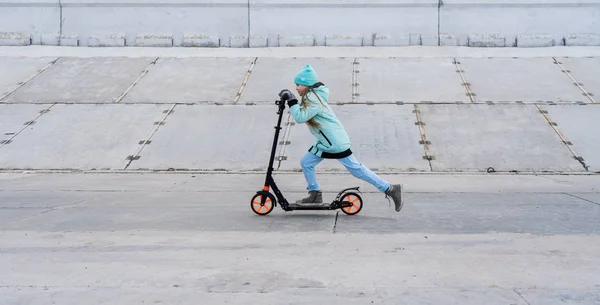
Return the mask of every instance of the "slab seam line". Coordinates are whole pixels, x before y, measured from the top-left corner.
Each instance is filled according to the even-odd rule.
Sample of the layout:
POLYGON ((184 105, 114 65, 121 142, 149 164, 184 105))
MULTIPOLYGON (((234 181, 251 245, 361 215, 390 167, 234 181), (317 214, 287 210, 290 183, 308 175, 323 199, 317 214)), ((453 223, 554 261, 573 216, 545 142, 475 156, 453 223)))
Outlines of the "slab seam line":
POLYGON ((277 159, 278 159, 278 163, 277 170, 279 170, 281 165, 281 161, 283 161, 285 157, 287 145, 286 144, 289 140, 289 138, 291 134, 291 130, 292 128, 295 124, 292 117, 290 112, 288 110, 288 113, 286 121, 286 125, 283 140, 283 144, 280 145, 279 153, 277 159))
POLYGON ((351 97, 352 104, 357 103, 357 96, 359 95, 358 88, 358 79, 357 75, 359 72, 356 67, 359 63, 355 57, 352 63, 352 73, 351 82, 352 82, 351 86, 352 90, 351 97))
POLYGON ((413 105, 417 121, 416 123, 418 126, 424 151, 424 158, 428 161, 430 169, 430 171, 434 171, 432 166, 431 161, 433 159, 429 152, 429 146, 428 141, 426 137, 423 125, 424 125, 420 113, 420 111, 417 104, 413 105))
POLYGON ((240 99, 247 84, 254 67, 258 61, 258 57, 256 57, 251 61, 250 66, 246 72, 243 81, 242 79, 242 83, 240 86, 232 104, 236 105, 239 100, 240 99))
POLYGON ((135 153, 130 156, 132 156, 131 158, 124 168, 124 169, 128 169, 128 168, 137 156, 139 156, 142 151, 160 127, 164 122, 168 116, 172 113, 174 109, 177 104, 173 103, 169 108, 164 115, 162 115, 160 120, 155 123, 157 123, 156 125, 146 138, 142 144, 137 148, 135 153))
POLYGON ((29 121, 29 124, 25 124, 19 131, 14 134, 2 144, 0 144, 0 148, 1 148, 8 144, 28 127, 33 124, 33 122, 37 121, 41 116, 47 113, 50 109, 56 105, 56 103, 53 103, 48 107, 40 111, 40 112, 33 120, 29 121))
POLYGON ((336 232, 337 223, 338 219, 339 211, 336 211, 336 216, 335 214, 334 222, 332 230, 332 233, 335 234, 336 232))
POLYGON ((515 292, 527 305, 531 305, 524 297, 515 287, 513 290, 513 292, 515 292))
POLYGON ((595 202, 584 198, 582 198, 578 196, 568 193, 562 193, 564 194, 581 200, 585 201, 589 203, 593 203, 592 204, 600 206, 600 203, 595 202))
POLYGON ((547 111, 542 108, 539 104, 536 104, 536 106, 541 114, 542 114, 548 123, 555 132, 559 137, 563 143, 570 151, 576 160, 583 166, 586 171, 589 171, 589 166, 585 164, 585 162, 583 158, 576 153, 572 147, 572 143, 566 139, 566 138, 558 129, 555 122, 552 121, 552 120, 547 113, 547 111))
POLYGON ((120 103, 123 98, 132 90, 134 86, 136 86, 139 81, 148 73, 151 67, 155 65, 159 58, 160 57, 157 57, 152 61, 150 63, 137 79, 131 84, 128 87, 115 101, 115 103, 120 103))
POLYGON ((464 74, 461 66, 459 60, 458 62, 457 58, 453 58, 453 62, 456 68, 456 70, 459 74, 461 78, 462 82, 462 84, 461 85, 465 87, 466 93, 472 103, 476 102, 475 101, 473 97, 474 95, 467 80, 465 75, 464 74))
POLYGON ((23 82, 15 88, 1 97, 0 96, 0 101, 1 101, 7 97, 15 92, 26 84, 31 80, 43 72, 51 66, 55 64, 61 57, 57 57, 57 58, 53 60, 44 67, 36 72, 36 73, 23 82))
POLYGON ((591 102, 592 103, 596 103, 596 101, 592 98, 591 94, 584 89, 577 80, 574 79, 574 78, 567 69, 563 66, 561 62, 559 62, 555 57, 551 57, 554 61, 561 69, 573 82, 583 93, 591 102))

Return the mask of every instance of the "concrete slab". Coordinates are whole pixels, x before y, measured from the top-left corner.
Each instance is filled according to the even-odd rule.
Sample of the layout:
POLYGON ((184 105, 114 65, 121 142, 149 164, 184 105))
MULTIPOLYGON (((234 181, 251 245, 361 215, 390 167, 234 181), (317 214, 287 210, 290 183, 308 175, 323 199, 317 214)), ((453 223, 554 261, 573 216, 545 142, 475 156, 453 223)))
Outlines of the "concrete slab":
POLYGON ((598 20, 598 7, 597 2, 576 0, 556 1, 523 1, 445 0, 439 11, 439 32, 444 33, 451 33, 462 36, 479 33, 483 34, 487 33, 505 36, 507 48, 515 46, 516 36, 520 34, 551 34, 559 41, 565 34, 578 33, 598 33, 597 29, 600 28, 600 24, 598 20))
POLYGON ((50 211, 50 209, 44 208, 4 208, 0 207, 0 226, 21 220, 26 218, 35 216, 40 214, 46 212, 50 211))
MULTIPOLYGON (((127 46, 136 45, 136 37, 149 35, 154 36, 173 35, 173 46, 181 45, 183 38, 183 34, 191 33, 217 35, 221 40, 220 47, 228 47, 228 36, 248 32, 248 3, 236 0, 215 1, 209 2, 204 1, 198 2, 185 0, 176 5, 171 5, 171 2, 155 1, 150 5, 146 2, 135 0, 117 5, 112 2, 104 0, 98 0, 94 2, 77 0, 61 0, 61 10, 64 21, 61 28, 63 33, 75 33, 85 38, 89 35, 96 34, 126 33, 127 46), (109 23, 104 22, 108 19, 113 20, 109 23)), ((79 45, 87 46, 86 38, 79 45)))
POLYGON ((600 57, 588 57, 584 58, 557 58, 568 71, 569 69, 571 75, 587 92, 592 94, 591 98, 596 102, 600 102, 600 79, 596 76, 600 75, 600 57))
POLYGON ((140 154, 140 159, 133 162, 128 169, 162 169, 233 170, 265 170, 268 165, 268 160, 271 149, 277 109, 275 105, 269 106, 197 105, 178 105, 152 138, 152 143, 146 146, 140 154))
MULTIPOLYGON (((451 288, 387 288, 370 291, 374 288, 365 289, 356 285, 351 288, 341 287, 325 287, 322 282, 312 280, 292 278, 290 274, 282 271, 265 273, 257 270, 252 273, 239 273, 219 274, 218 278, 209 281, 209 275, 201 281, 209 287, 182 287, 178 285, 174 287, 160 286, 160 288, 132 287, 123 286, 118 289, 96 286, 89 290, 67 287, 52 295, 53 302, 66 305, 77 305, 77 301, 86 298, 89 305, 99 305, 103 302, 119 302, 125 304, 140 303, 161 303, 165 299, 180 305, 189 305, 196 304, 198 299, 211 304, 231 304, 247 305, 259 303, 264 304, 304 304, 316 302, 337 305, 382 304, 387 305, 395 304, 401 298, 404 304, 435 304, 441 301, 453 304, 475 305, 483 302, 490 305, 512 304, 517 305, 527 305, 513 290, 501 289, 474 290, 451 288), (284 289, 267 284, 284 279, 288 284, 284 289), (362 291, 357 293, 356 289, 362 291)), ((0 287, 0 301, 6 304, 18 304, 23 300, 32 305, 43 305, 43 300, 48 298, 47 293, 44 289, 25 286, 17 288, 0 287)), ((131 257, 127 264, 135 263, 131 257)), ((154 274, 164 274, 153 270, 154 274)), ((266 252, 266 256, 274 257, 266 252)), ((344 254, 339 250, 340 255, 344 254)))
POLYGON ((571 195, 582 200, 587 202, 591 204, 595 204, 599 206, 600 206, 600 192, 596 192, 598 193, 572 193, 568 194, 571 195))
POLYGON ((600 130, 600 105, 556 105, 554 106, 545 106, 544 110, 548 111, 548 116, 557 124, 557 128, 561 131, 565 138, 573 144, 572 147, 575 152, 584 159, 585 164, 590 166, 590 171, 600 172, 600 143, 597 131, 600 130))
POLYGON ((113 57, 111 58, 61 58, 52 66, 5 99, 12 102, 33 102, 40 103, 63 102, 86 103, 111 103, 121 96, 126 90, 142 73, 155 58, 137 58, 113 57))
MULTIPOLYGON (((199 174, 194 178, 187 174, 78 174, 30 174, 37 182, 23 185, 21 190, 7 191, 1 183, 0 202, 11 201, 31 202, 33 208, 45 206, 44 201, 72 203, 0 223, 1 257, 0 304, 47 304, 49 296, 56 304, 80 304, 84 298, 87 304, 124 303, 165 303, 196 304, 199 298, 206 303, 256 304, 261 303, 394 304, 401 300, 408 304, 517 304, 594 303, 598 298, 600 263, 600 228, 597 223, 600 207, 565 194, 538 194, 549 186, 581 187, 573 177, 593 183, 598 176, 568 176, 470 175, 407 175, 407 180, 441 179, 424 183, 436 193, 414 193, 412 187, 407 193, 407 202, 402 213, 392 212, 382 194, 370 192, 364 194, 365 208, 355 217, 333 212, 284 212, 278 209, 266 217, 255 216, 249 209, 250 187, 263 175, 199 174), (497 185, 504 189, 482 193, 479 183, 490 189, 497 185), (518 189, 525 193, 502 187, 519 182, 518 189), (274 281, 288 283, 284 288, 273 286, 274 281), (445 191, 459 183, 461 188, 445 191), (339 262, 330 258, 344 256, 339 262)), ((347 176, 325 174, 337 185, 343 185, 347 176)), ((301 179, 303 175, 296 173, 282 177, 301 179)), ((287 184, 298 190, 300 185, 287 184)))
MULTIPOLYGON (((302 34, 311 34, 315 36, 315 45, 320 46, 329 45, 331 37, 347 37, 358 36, 358 45, 373 46, 373 33, 399 33, 403 34, 418 33, 425 35, 430 35, 437 32, 437 1, 433 0, 374 1, 328 1, 324 7, 321 1, 293 1, 283 2, 275 0, 254 0, 249 3, 250 31, 254 34, 269 34, 269 38, 280 35, 287 36, 302 34), (299 16, 311 16, 313 21, 308 24, 300 24, 289 22, 288 14, 299 16), (343 11, 344 15, 334 15, 338 11, 343 11), (369 22, 359 22, 359 20, 369 20, 369 22)), ((269 46, 278 46, 276 42, 270 42, 269 46)))
MULTIPOLYGON (((330 212, 317 215, 306 212, 283 214, 280 207, 276 218, 256 218, 250 208, 250 203, 253 193, 247 192, 215 192, 208 196, 195 192, 178 193, 166 192, 130 192, 119 194, 112 192, 96 193, 80 204, 55 210, 0 226, 1 230, 21 230, 35 225, 41 231, 105 231, 108 227, 116 231, 127 231, 139 228, 154 229, 160 228, 172 231, 191 229, 201 231, 259 232, 269 225, 281 232, 331 232, 336 215, 330 212), (227 221, 223 221, 222 214, 228 214, 227 221), (300 217, 303 221, 291 221, 300 217)), ((7 195, 0 191, 0 200, 7 195)), ((40 197, 49 193, 39 192, 40 197)))
MULTIPOLYGON (((358 160, 371 169, 378 171, 430 171, 429 162, 422 158, 424 154, 423 146, 418 143, 421 139, 418 127, 413 124, 416 120, 413 105, 331 105, 333 110, 341 121, 350 137, 353 152, 358 160)), ((301 170, 300 161, 311 145, 315 144, 316 140, 305 124, 295 124, 290 132, 290 144, 286 149, 287 160, 282 161, 281 170, 301 170)), ((343 165, 335 160, 325 160, 317 166, 317 171, 346 171, 343 165)))
POLYGON ((578 290, 556 289, 557 290, 549 289, 516 289, 519 293, 527 302, 527 304, 534 305, 544 305, 585 304, 595 304, 600 303, 600 292, 597 290, 578 290))
POLYGON ((278 98, 278 94, 282 89, 287 88, 295 92, 294 76, 306 64, 311 64, 315 70, 320 81, 329 86, 330 90, 330 103, 343 102, 351 102, 352 98, 353 58, 329 58, 325 59, 321 58, 258 58, 238 103, 254 102, 259 103, 272 103, 278 98))
POLYGON ((580 90, 559 67, 551 58, 490 58, 486 59, 460 58, 458 60, 467 80, 471 85, 471 89, 477 102, 496 101, 519 101, 527 103, 552 101, 557 102, 571 102, 588 100, 580 90))
POLYGON ((0 75, 0 101, 7 94, 11 92, 24 82, 34 75, 57 58, 44 57, 38 58, 16 57, 0 57, 0 71, 4 71, 0 75))
POLYGON ((550 171, 584 171, 584 169, 574 157, 545 119, 534 105, 497 105, 492 107, 484 104, 480 105, 419 105, 426 135, 431 142, 430 149, 435 160, 431 161, 434 171, 486 171, 490 166, 497 171, 533 171, 537 172, 550 171))
POLYGON ((154 127, 153 123, 163 114, 164 106, 156 105, 67 105, 60 104, 53 107, 50 112, 43 115, 35 124, 31 125, 14 139, 13 142, 0 149, 0 168, 11 169, 121 169, 126 165, 126 157, 132 153, 137 147, 140 140, 145 140, 149 133, 154 127))
MULTIPOLYGON (((41 205, 45 196, 57 198, 62 197, 64 204, 47 212, 6 224, 0 224, 1 230, 62 232, 67 231, 92 232, 104 231, 109 228, 114 231, 155 230, 170 231, 239 232, 263 232, 265 227, 271 227, 282 233, 300 233, 371 234, 375 236, 381 234, 409 233, 432 234, 529 234, 545 236, 564 235, 568 236, 600 234, 600 228, 594 220, 600 218, 600 208, 596 205, 566 194, 480 193, 405 193, 405 208, 399 213, 395 212, 381 193, 362 193, 364 207, 358 215, 350 217, 341 212, 336 220, 335 211, 304 211, 284 212, 279 206, 267 217, 257 217, 248 206, 255 191, 222 191, 219 185, 213 184, 214 189, 206 191, 120 191, 114 188, 112 192, 83 191, 76 195, 82 201, 74 201, 74 192, 39 191, 27 196, 35 196, 41 205), (227 215, 227 221, 223 221, 223 215, 227 215)), ((294 200, 306 194, 285 192, 287 200, 294 200)), ((0 192, 0 199, 4 201, 12 197, 15 193, 0 192)), ((210 177, 206 177, 203 183, 211 183, 210 177)))
POLYGON ((524 233, 538 235, 557 235, 600 234, 600 228, 595 221, 600 215, 598 206, 564 194, 525 194, 521 193, 455 194, 448 196, 444 194, 428 193, 415 194, 407 192, 405 205, 400 218, 388 204, 381 194, 363 194, 364 207, 356 217, 338 217, 336 233, 351 234, 369 233, 374 234, 391 234, 399 232, 408 233, 459 234, 524 233))
POLYGON ((357 90, 360 94, 357 99, 360 102, 394 102, 398 101, 411 102, 431 101, 436 102, 452 102, 459 101, 466 102, 470 101, 459 74, 451 58, 395 58, 391 59, 375 58, 361 58, 356 68, 359 72, 356 77, 358 84, 357 90))
POLYGON ((40 194, 35 192, 22 192, 8 191, 9 190, 1 192, 0 209, 40 209, 49 210, 63 207, 72 206, 83 203, 96 197, 94 195, 87 194, 84 192, 57 192, 57 190, 44 192, 43 200, 40 200, 40 194))
MULTIPOLYGON (((339 58, 343 57, 354 58, 365 58, 369 57, 380 58, 401 57, 420 58, 452 58, 457 56, 463 58, 479 58, 498 57, 507 58, 518 57, 523 58, 562 57, 566 56, 575 57, 600 56, 600 46, 590 46, 585 48, 577 47, 520 48, 467 48, 459 46, 436 46, 420 46, 421 36, 415 32, 411 32, 410 39, 411 46, 403 46, 379 48, 365 47, 321 47, 307 46, 285 47, 249 48, 157 48, 147 47, 125 48, 87 48, 48 46, 4 47, 0 46, 0 56, 15 56, 36 57, 45 56, 68 57, 80 57, 84 58, 124 56, 133 58, 150 57, 224 57, 232 58, 239 57, 278 58, 339 58)), ((375 33, 389 33, 389 25, 383 30, 375 33)), ((197 35, 204 36, 213 34, 199 33, 197 35)), ((118 34, 122 31, 118 30, 109 35, 118 34)), ((273 39, 269 38, 269 41, 277 41, 277 36, 273 39)), ((442 38, 449 35, 443 34, 442 38)))
POLYGON ((43 43, 45 37, 53 35, 58 35, 61 30, 60 23, 56 21, 61 19, 61 5, 60 1, 54 0, 37 0, 35 1, 2 1, 2 8, 0 11, 0 28, 4 32, 22 33, 28 35, 27 41, 29 45, 29 36, 31 39, 31 44, 38 45, 43 43))
POLYGON ((198 102, 215 102, 230 103, 234 101, 254 58, 161 58, 124 98, 123 103, 151 102, 156 103, 172 103, 179 102, 183 103, 198 102))
POLYGON ((26 122, 33 120, 40 115, 40 111, 48 108, 48 105, 20 104, 0 104, 0 145, 14 136, 24 127, 26 122))
MULTIPOLYGON (((56 173, 48 174, 32 172, 0 173, 0 192, 40 192, 44 191, 99 192, 197 192, 213 192, 217 186, 222 192, 254 192, 261 187, 264 180, 264 172, 239 174, 192 172, 177 172, 127 173, 122 174, 81 172, 75 173, 56 173)), ((557 194, 567 193, 583 197, 587 195, 600 195, 600 175, 556 175, 476 174, 433 174, 421 175, 392 173, 380 175, 385 179, 403 184, 408 193, 480 193, 497 194, 497 192, 534 194, 538 193, 557 194)), ((380 192, 366 182, 358 180, 350 174, 321 173, 318 180, 326 186, 325 197, 332 200, 335 195, 335 190, 354 185, 361 187, 361 191, 367 193, 380 192)), ((306 194, 303 174, 278 172, 275 179, 286 195, 306 194)))
POLYGON ((31 217, 37 217, 56 209, 75 205, 94 197, 82 192, 58 193, 60 192, 45 192, 42 200, 39 193, 33 192, 18 192, 2 191, 0 197, 0 224, 6 225, 7 224, 24 220, 31 217))

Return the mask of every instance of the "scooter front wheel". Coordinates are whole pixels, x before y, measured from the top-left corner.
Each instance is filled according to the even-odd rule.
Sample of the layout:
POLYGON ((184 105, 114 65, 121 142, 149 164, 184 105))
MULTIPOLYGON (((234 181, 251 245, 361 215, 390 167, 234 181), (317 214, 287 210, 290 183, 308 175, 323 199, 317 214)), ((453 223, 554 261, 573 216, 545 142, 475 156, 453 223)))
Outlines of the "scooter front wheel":
POLYGON ((348 215, 354 215, 358 213, 362 209, 363 203, 362 198, 356 193, 352 192, 344 194, 341 198, 341 200, 342 204, 351 203, 352 205, 347 207, 343 207, 341 208, 344 213, 348 215))
POLYGON ((260 192, 253 196, 251 202, 251 207, 253 211, 257 214, 262 216, 270 213, 273 209, 275 205, 275 197, 271 193, 265 192, 260 192))

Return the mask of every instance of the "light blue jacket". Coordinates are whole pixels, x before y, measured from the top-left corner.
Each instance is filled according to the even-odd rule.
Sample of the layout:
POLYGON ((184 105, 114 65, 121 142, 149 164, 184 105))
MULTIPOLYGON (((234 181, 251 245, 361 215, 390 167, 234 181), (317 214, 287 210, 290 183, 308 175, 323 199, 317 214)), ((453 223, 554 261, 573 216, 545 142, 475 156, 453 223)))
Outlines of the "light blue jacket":
POLYGON ((329 89, 325 84, 313 89, 316 94, 309 92, 306 97, 306 101, 307 105, 305 109, 301 106, 301 97, 298 103, 290 107, 290 112, 292 116, 297 123, 305 123, 312 118, 319 124, 319 128, 313 128, 307 124, 309 131, 317 138, 317 142, 308 150, 317 156, 324 158, 332 158, 334 159, 348 157, 352 152, 350 151, 351 143, 349 137, 343 126, 330 107, 328 102, 329 94, 329 89))

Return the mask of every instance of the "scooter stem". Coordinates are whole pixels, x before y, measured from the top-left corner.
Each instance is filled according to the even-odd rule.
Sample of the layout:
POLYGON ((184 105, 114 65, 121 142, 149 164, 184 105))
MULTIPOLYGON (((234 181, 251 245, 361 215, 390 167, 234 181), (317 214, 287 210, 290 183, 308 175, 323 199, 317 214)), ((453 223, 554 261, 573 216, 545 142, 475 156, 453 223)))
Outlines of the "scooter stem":
POLYGON ((273 128, 275 128, 275 132, 272 147, 272 149, 269 161, 265 183, 265 187, 270 186, 272 180, 271 176, 274 169, 273 168, 274 160, 276 152, 280 130, 282 129, 281 126, 282 119, 285 107, 285 102, 280 100, 275 102, 278 107, 278 120, 277 125, 273 128))

